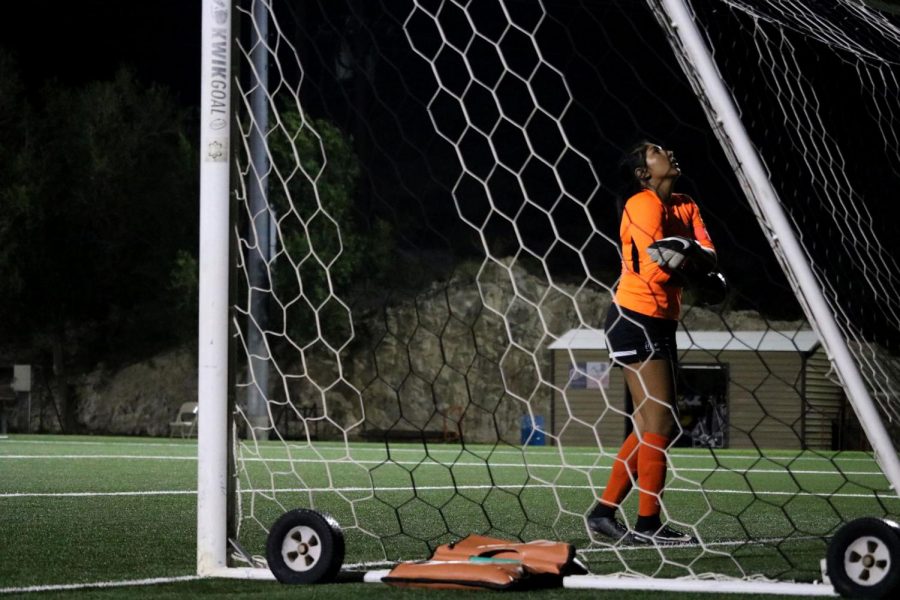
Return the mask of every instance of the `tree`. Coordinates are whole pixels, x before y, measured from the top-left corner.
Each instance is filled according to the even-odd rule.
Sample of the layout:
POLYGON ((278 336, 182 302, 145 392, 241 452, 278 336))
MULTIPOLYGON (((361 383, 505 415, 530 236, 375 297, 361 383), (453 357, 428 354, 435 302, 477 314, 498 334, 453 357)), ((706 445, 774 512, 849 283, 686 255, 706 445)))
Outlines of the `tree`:
POLYGON ((164 88, 142 86, 131 71, 121 70, 112 81, 92 83, 76 89, 49 82, 31 105, 21 101, 13 110, 23 118, 16 159, 0 186, 3 210, 0 214, 0 278, 5 284, 0 313, 16 317, 0 325, 8 334, 19 335, 52 352, 56 399, 65 417, 64 429, 74 428, 74 411, 67 394, 67 363, 80 351, 83 355, 107 354, 139 342, 151 345, 171 327, 169 278, 179 249, 194 249, 196 232, 195 156, 185 132, 185 116, 164 88))
POLYGON ((389 274, 394 251, 393 233, 386 222, 375 218, 368 229, 359 218, 354 206, 360 172, 359 161, 352 147, 352 140, 327 120, 306 117, 293 107, 283 106, 280 112, 280 125, 269 137, 275 179, 285 185, 270 183, 269 202, 278 219, 278 233, 283 251, 274 258, 274 295, 280 306, 289 306, 285 315, 294 342, 305 344, 320 334, 338 348, 349 338, 350 326, 347 313, 331 295, 346 298, 365 281, 377 281, 389 274), (319 312, 320 329, 316 326, 314 310, 319 312))
MULTIPOLYGON (((17 277, 18 273, 4 268, 4 266, 14 262, 13 249, 6 241, 11 234, 10 230, 18 224, 7 215, 11 209, 15 210, 22 184, 22 164, 23 160, 21 150, 25 144, 25 124, 28 118, 23 88, 15 61, 11 55, 0 49, 0 202, 0 274, 0 280, 5 291, 0 296, 0 307, 3 307, 3 299, 21 290, 23 282, 17 277)), ((10 312, 0 311, 8 317, 0 322, 0 330, 8 324, 10 312)))

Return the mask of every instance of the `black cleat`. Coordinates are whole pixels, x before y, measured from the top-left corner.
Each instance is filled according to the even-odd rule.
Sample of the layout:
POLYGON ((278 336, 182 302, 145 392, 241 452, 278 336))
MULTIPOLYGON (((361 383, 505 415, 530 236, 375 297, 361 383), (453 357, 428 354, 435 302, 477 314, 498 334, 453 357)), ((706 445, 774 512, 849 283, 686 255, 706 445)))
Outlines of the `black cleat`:
POLYGON ((603 536, 617 541, 624 538, 628 535, 628 529, 619 521, 614 517, 589 517, 587 520, 589 528, 593 532, 603 536))
POLYGON ((656 530, 635 531, 631 533, 628 541, 635 544, 650 545, 664 545, 695 544, 699 541, 689 534, 673 529, 665 525, 656 530))

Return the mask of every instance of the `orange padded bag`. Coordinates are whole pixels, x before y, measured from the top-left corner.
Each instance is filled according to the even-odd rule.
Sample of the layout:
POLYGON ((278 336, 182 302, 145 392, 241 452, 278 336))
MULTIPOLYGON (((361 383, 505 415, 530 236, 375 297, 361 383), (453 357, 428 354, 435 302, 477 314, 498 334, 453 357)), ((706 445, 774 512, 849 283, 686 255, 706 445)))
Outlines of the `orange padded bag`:
POLYGON ((473 557, 520 560, 527 573, 549 575, 568 575, 584 571, 575 561, 575 549, 571 544, 544 540, 521 543, 472 534, 457 542, 440 546, 435 551, 432 560, 466 560, 473 557))
POLYGON ((575 548, 570 544, 543 540, 521 543, 478 535, 471 535, 456 542, 439 546, 429 561, 399 563, 382 581, 395 586, 455 589, 470 589, 477 588, 498 589, 546 587, 559 587, 564 575, 581 574, 587 572, 575 559, 575 548))
POLYGON ((500 590, 508 588, 517 583, 525 574, 521 565, 516 561, 502 561, 476 562, 461 560, 442 561, 407 562, 401 563, 394 567, 382 581, 388 584, 399 587, 421 587, 443 589, 472 589, 483 588, 500 590))

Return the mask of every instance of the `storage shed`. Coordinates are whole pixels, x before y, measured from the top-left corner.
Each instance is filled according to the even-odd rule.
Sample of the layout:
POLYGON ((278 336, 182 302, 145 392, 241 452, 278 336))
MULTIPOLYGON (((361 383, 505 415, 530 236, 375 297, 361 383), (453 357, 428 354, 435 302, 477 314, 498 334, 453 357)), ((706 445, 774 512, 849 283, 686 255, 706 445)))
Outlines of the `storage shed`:
MULTIPOLYGON (((741 448, 792 449, 841 449, 844 445, 843 436, 856 423, 842 389, 830 373, 830 364, 815 333, 809 330, 787 331, 761 331, 678 331, 677 338, 680 361, 678 399, 681 425, 684 432, 676 445, 741 448)), ((600 446, 612 452, 620 445, 630 427, 629 412, 622 369, 610 367, 604 330, 576 329, 568 332, 551 345, 554 384, 565 392, 553 392, 548 431, 564 445, 600 446)))

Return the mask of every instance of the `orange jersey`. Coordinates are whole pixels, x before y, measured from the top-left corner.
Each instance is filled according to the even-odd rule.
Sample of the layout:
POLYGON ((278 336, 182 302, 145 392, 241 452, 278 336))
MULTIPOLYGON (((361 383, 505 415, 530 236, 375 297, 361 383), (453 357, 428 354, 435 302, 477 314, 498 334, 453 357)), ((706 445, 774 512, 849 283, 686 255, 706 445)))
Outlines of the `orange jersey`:
POLYGON ((715 250, 699 212, 699 208, 689 196, 682 194, 672 194, 669 204, 664 204, 655 192, 646 189, 627 199, 620 227, 623 263, 622 273, 615 296, 616 303, 620 306, 648 316, 669 319, 679 319, 681 303, 681 286, 673 281, 670 272, 660 267, 646 252, 650 244, 665 237, 678 236, 696 240, 704 248, 715 250))

